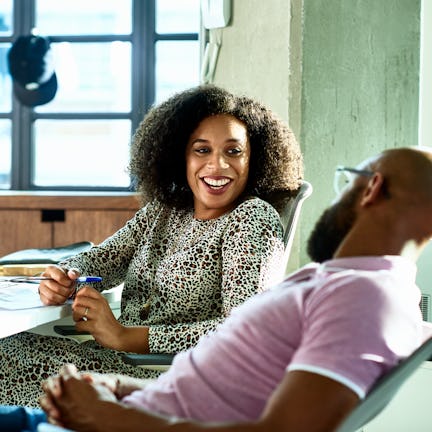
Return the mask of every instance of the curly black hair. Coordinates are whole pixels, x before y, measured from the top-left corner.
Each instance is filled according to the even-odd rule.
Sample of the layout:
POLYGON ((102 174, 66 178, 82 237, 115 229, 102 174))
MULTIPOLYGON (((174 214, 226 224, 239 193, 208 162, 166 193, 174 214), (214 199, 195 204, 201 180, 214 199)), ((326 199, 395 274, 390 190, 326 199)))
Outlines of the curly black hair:
POLYGON ((202 120, 210 116, 224 114, 232 115, 245 124, 249 137, 251 152, 248 181, 243 195, 264 198, 274 192, 284 190, 297 190, 303 178, 303 162, 300 148, 291 130, 269 109, 259 102, 244 96, 236 96, 225 90, 214 85, 201 85, 176 94, 149 111, 140 124, 135 133, 132 140, 129 170, 135 183, 136 190, 140 193, 143 203, 155 199, 168 206, 182 209, 193 208, 193 195, 186 178, 185 150, 189 137, 202 120))

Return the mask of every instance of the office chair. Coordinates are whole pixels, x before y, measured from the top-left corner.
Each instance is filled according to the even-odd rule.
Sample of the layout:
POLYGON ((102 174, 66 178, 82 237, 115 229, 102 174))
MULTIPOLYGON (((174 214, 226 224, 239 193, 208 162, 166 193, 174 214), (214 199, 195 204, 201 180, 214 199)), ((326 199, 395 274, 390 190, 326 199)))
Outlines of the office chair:
POLYGON ((269 195, 266 200, 278 211, 283 229, 283 239, 285 250, 290 253, 294 236, 303 203, 313 192, 313 186, 308 182, 304 180, 298 190, 294 192, 288 191, 277 191, 269 195))
POLYGON ((334 432, 354 432, 360 429, 381 413, 388 404, 395 396, 401 387, 405 382, 418 368, 423 362, 428 360, 432 355, 432 338, 429 338, 412 354, 407 358, 401 361, 398 365, 376 382, 365 398, 359 404, 347 417, 334 432))
MULTIPOLYGON (((309 182, 303 181, 298 190, 294 192, 290 191, 276 191, 265 199, 278 211, 283 229, 284 257, 280 265, 281 270, 284 271, 287 265, 291 250, 293 241, 303 202, 312 194, 313 188, 309 182)), ((175 354, 167 353, 153 353, 149 354, 123 354, 123 362, 148 369, 163 371, 167 370, 171 364, 175 354)))

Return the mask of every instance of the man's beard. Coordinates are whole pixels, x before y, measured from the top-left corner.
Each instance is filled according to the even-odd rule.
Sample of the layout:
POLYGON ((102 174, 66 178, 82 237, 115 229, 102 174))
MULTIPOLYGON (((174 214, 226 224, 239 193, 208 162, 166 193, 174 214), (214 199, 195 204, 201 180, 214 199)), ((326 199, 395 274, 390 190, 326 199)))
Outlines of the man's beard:
POLYGON ((361 188, 355 188, 349 192, 339 201, 325 210, 315 225, 308 240, 307 247, 307 253, 312 260, 320 263, 327 260, 332 259, 336 251, 347 234, 350 230, 356 218, 356 213, 355 208, 361 188))

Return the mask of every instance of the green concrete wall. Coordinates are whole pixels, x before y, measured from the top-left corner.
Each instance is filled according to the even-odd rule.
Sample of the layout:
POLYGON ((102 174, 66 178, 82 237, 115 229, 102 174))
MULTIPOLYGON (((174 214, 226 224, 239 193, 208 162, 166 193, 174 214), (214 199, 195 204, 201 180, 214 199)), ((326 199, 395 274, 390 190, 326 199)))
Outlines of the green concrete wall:
MULTIPOLYGON (((306 239, 317 216, 333 197, 332 182, 334 169, 337 164, 354 165, 361 160, 386 148, 417 144, 419 85, 420 0, 304 0, 304 5, 301 137, 305 159, 306 176, 314 186, 314 194, 305 205, 301 227, 301 239, 306 239)), ((304 246, 301 250, 301 262, 307 261, 304 246)))
POLYGON ((308 261, 305 249, 306 241, 317 217, 333 198, 332 183, 334 169, 337 164, 354 165, 359 161, 386 148, 417 144, 420 35, 420 0, 233 0, 233 16, 230 26, 220 31, 222 45, 214 81, 234 91, 248 94, 261 100, 272 108, 290 124, 300 142, 305 159, 306 177, 314 186, 314 193, 304 204, 299 228, 287 271, 308 261))

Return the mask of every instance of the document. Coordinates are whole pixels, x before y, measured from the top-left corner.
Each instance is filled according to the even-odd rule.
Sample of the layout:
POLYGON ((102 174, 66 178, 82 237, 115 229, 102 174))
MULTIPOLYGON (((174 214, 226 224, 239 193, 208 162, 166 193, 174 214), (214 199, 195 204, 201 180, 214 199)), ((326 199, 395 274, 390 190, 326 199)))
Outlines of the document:
POLYGON ((38 284, 21 282, 12 282, 8 280, 10 278, 0 278, 0 309, 15 310, 43 307, 44 306, 40 299, 38 292, 38 284))

